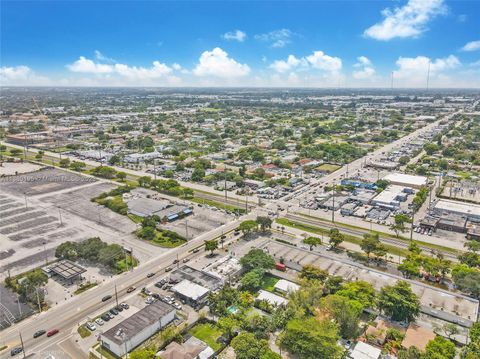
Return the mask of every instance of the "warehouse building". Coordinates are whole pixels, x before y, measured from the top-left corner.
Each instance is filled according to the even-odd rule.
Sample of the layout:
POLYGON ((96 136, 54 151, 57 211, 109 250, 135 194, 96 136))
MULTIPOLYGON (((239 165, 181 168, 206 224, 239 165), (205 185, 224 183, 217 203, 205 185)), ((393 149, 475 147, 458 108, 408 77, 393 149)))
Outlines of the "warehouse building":
POLYGON ((440 217, 447 217, 453 215, 459 216, 469 220, 473 222, 480 222, 480 206, 475 204, 469 203, 465 203, 457 201, 440 199, 434 204, 432 212, 436 215, 440 217))
POLYGON ((378 206, 391 209, 396 209, 400 207, 400 202, 405 202, 407 198, 407 194, 404 187, 396 185, 389 185, 384 191, 380 192, 377 196, 372 199, 372 204, 378 206))
POLYGON ((161 301, 157 301, 140 310, 128 318, 100 335, 101 345, 119 357, 121 357, 135 348, 174 320, 176 311, 175 308, 161 301))
POLYGON ((192 307, 198 309, 202 307, 205 303, 207 299, 207 295, 211 291, 207 288, 199 285, 188 280, 182 280, 181 282, 172 287, 172 291, 182 300, 192 307))
POLYGON ((383 179, 387 181, 392 185, 396 185, 418 189, 422 187, 422 186, 426 186, 428 182, 428 178, 424 176, 411 175, 399 173, 393 173, 385 176, 383 179))

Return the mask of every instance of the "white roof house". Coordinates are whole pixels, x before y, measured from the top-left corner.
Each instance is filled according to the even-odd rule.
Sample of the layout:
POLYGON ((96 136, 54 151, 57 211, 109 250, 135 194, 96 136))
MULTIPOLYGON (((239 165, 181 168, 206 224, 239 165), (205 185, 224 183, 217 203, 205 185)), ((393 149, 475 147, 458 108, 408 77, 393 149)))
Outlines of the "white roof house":
POLYGON ((296 291, 301 287, 295 283, 292 282, 284 279, 280 279, 275 285, 274 288, 275 290, 283 293, 287 293, 296 291))
POLYGON ((176 293, 192 300, 196 301, 200 299, 209 293, 209 289, 192 282, 188 280, 183 280, 172 287, 172 291, 176 293))
POLYGON ((362 342, 358 342, 355 346, 353 350, 349 355, 350 358, 355 359, 377 359, 380 357, 381 353, 381 349, 375 347, 366 343, 362 342))
POLYGON ((259 300, 264 300, 275 306, 286 305, 288 304, 288 300, 280 296, 270 292, 264 290, 260 290, 258 295, 256 299, 259 300))

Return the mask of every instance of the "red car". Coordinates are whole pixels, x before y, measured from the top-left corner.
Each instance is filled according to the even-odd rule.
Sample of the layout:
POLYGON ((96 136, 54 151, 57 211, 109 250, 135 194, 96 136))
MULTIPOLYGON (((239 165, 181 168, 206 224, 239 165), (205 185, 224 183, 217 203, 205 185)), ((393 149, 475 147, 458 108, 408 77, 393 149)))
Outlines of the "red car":
POLYGON ((59 331, 59 329, 51 329, 51 330, 47 332, 47 337, 50 337, 58 333, 59 331))

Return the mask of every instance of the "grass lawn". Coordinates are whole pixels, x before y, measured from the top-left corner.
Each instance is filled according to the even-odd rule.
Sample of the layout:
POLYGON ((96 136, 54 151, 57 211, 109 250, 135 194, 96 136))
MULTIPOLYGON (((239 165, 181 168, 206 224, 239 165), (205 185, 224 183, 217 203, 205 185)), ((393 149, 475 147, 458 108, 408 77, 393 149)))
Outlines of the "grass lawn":
POLYGON ((74 293, 76 295, 83 293, 85 291, 98 285, 98 283, 94 282, 89 282, 91 283, 87 283, 79 287, 74 293))
POLYGON ((238 207, 231 205, 228 204, 226 205, 220 201, 216 201, 199 197, 195 197, 191 199, 190 200, 190 201, 201 204, 207 205, 221 209, 223 209, 231 212, 236 213, 238 212, 242 214, 245 213, 245 208, 238 207))
POLYGON ((84 325, 82 325, 78 327, 77 332, 80 334, 81 338, 85 338, 90 336, 91 335, 91 331, 87 329, 84 325))
MULTIPOLYGON (((280 218, 275 221, 282 225, 294 228, 308 232, 328 236, 330 230, 289 220, 285 218, 280 218)), ((409 253, 407 249, 400 248, 386 244, 384 246, 388 253, 391 254, 405 257, 409 253)), ((343 233, 345 241, 359 245, 363 238, 343 233)), ((325 240, 328 241, 328 239, 325 240)))
POLYGON ((264 275, 263 284, 261 288, 270 292, 274 292, 274 287, 275 285, 279 280, 280 279, 269 274, 264 275))
POLYGON ((340 167, 340 166, 332 164, 324 163, 316 168, 317 170, 326 172, 330 173, 335 171, 339 169, 340 167))
POLYGON ((208 323, 199 324, 195 326, 188 332, 193 336, 207 343, 210 347, 216 351, 221 348, 221 344, 217 343, 217 339, 221 336, 221 332, 214 324, 208 323))

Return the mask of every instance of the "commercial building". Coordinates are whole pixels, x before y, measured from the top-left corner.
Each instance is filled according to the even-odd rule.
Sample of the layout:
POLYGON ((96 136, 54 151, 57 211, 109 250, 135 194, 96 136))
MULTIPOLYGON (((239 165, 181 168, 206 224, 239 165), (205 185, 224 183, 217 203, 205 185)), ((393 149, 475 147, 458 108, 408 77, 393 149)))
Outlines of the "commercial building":
POLYGON ((171 288, 172 292, 173 292, 188 304, 194 308, 201 308, 204 304, 210 291, 209 289, 192 282, 188 280, 183 280, 171 288))
POLYGON ((51 277, 55 276, 68 283, 72 283, 76 280, 82 279, 80 275, 88 271, 83 267, 75 263, 68 260, 62 260, 55 263, 42 268, 42 270, 47 276, 51 277))
POLYGON ((140 310, 128 318, 100 335, 101 344, 120 358, 150 337, 173 321, 175 317, 175 308, 161 301, 157 301, 140 310))
POLYGON ((161 220, 165 220, 169 222, 173 221, 179 218, 184 217, 193 213, 193 209, 192 208, 174 204, 167 200, 163 200, 141 197, 137 197, 135 198, 127 199, 128 213, 141 217, 147 217, 157 215, 161 220))
POLYGON ((349 202, 342 206, 340 213, 345 216, 349 216, 353 215, 358 205, 357 203, 353 202, 349 202))
POLYGON ((372 204, 382 207, 393 209, 400 208, 400 202, 404 202, 407 198, 407 194, 405 191, 405 187, 400 186, 396 185, 389 185, 386 189, 381 192, 372 200, 372 204))
POLYGON ((396 185, 418 189, 422 187, 422 186, 426 186, 428 182, 428 178, 424 176, 411 175, 399 173, 393 173, 385 176, 383 179, 387 181, 392 185, 396 185))
POLYGON ((457 201, 440 199, 434 204, 432 212, 436 215, 441 217, 445 217, 455 215, 463 217, 471 221, 476 222, 480 222, 480 206, 475 204, 469 203, 465 203, 457 201))

